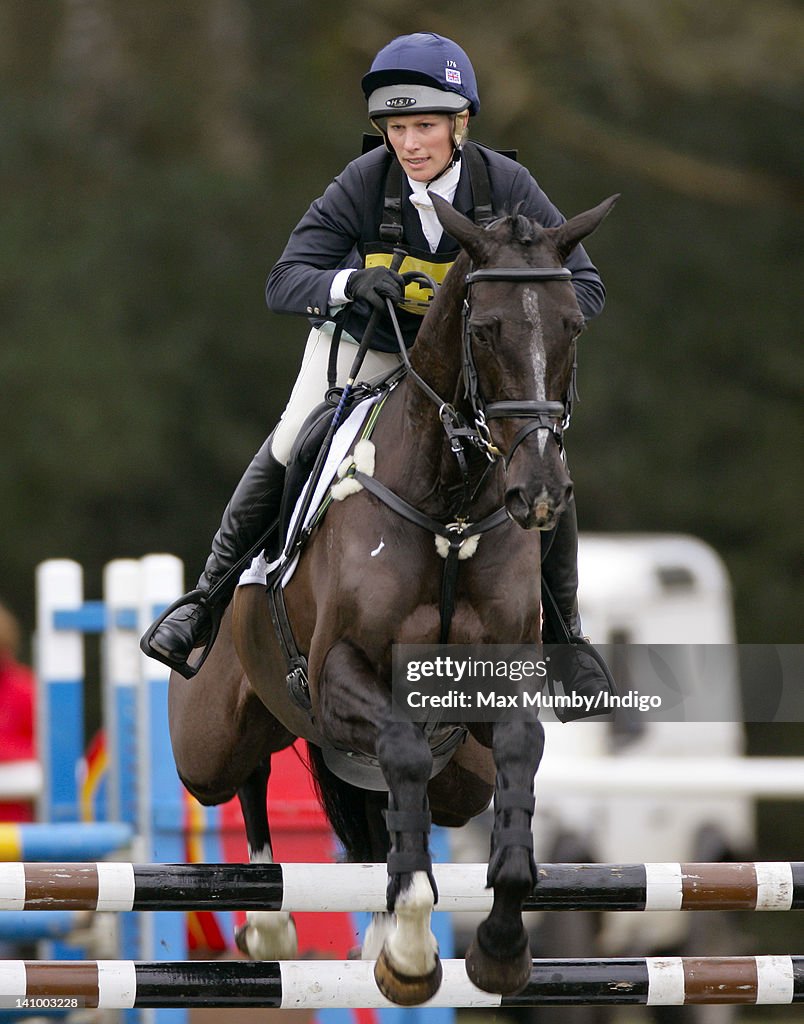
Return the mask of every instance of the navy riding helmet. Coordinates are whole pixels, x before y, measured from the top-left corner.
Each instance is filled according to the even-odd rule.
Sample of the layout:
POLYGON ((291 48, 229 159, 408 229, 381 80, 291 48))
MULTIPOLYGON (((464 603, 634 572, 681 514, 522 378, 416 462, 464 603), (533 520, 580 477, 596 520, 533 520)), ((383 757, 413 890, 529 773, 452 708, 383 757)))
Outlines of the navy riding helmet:
POLYGON ((463 49, 451 40, 438 34, 421 32, 398 37, 385 46, 376 56, 369 71, 362 80, 362 88, 368 103, 368 113, 371 120, 392 114, 427 112, 457 113, 468 110, 471 115, 476 115, 480 107, 475 74, 471 62, 463 49))

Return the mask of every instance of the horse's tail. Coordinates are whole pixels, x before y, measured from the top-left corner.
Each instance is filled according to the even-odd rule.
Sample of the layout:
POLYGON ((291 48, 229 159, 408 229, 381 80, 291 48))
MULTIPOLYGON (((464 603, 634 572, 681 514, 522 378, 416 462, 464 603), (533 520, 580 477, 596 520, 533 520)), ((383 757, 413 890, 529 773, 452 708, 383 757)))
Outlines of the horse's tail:
POLYGON ((327 767, 319 747, 308 742, 309 766, 314 782, 316 792, 329 821, 342 844, 349 860, 354 863, 369 862, 385 859, 386 853, 377 847, 387 834, 378 815, 379 807, 377 800, 371 800, 369 793, 342 780, 327 767))

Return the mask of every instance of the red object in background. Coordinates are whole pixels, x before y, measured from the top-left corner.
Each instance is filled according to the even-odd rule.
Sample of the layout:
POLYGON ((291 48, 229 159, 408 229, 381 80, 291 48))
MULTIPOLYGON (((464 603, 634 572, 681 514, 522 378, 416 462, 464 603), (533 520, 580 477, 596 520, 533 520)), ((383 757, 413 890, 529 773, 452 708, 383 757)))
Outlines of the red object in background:
MULTIPOLYGON (((268 796, 269 817, 275 862, 331 863, 337 856, 336 840, 317 799, 309 773, 304 761, 304 745, 300 743, 272 756, 268 796)), ((294 917, 299 941, 299 956, 317 955, 332 959, 345 959, 351 949, 361 941, 351 915, 344 913, 295 913, 294 917)), ((235 800, 222 807, 223 845, 224 859, 228 862, 248 862, 248 851, 239 803, 235 800)))
MULTIPOLYGON (((35 678, 31 669, 9 657, 0 655, 0 762, 35 759, 36 755, 35 740, 35 678)), ((34 807, 31 802, 0 802, 0 822, 28 822, 34 820, 34 807)))
MULTIPOLYGON (((302 741, 272 756, 268 795, 269 818, 275 862, 330 863, 338 856, 337 841, 316 796, 312 781, 304 760, 305 745, 302 741)), ((327 959, 346 959, 351 949, 361 942, 354 918, 349 913, 294 913, 300 957, 315 957, 327 959)), ((248 853, 240 805, 236 799, 222 807, 223 851, 226 862, 248 861, 248 853)), ((363 1008, 349 1011, 352 1020, 357 1024, 377 1024, 379 1017, 375 1010, 363 1008)), ((236 915, 239 925, 246 916, 236 915)))

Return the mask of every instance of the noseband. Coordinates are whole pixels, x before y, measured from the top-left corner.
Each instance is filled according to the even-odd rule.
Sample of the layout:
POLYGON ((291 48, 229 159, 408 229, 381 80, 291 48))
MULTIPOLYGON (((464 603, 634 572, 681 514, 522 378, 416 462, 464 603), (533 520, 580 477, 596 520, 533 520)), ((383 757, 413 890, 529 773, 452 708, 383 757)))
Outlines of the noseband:
POLYGON ((489 268, 475 270, 466 275, 467 293, 463 307, 463 331, 462 364, 466 393, 472 409, 478 433, 482 439, 488 458, 493 461, 502 454, 492 441, 487 421, 491 419, 522 418, 529 420, 516 434, 509 451, 504 457, 507 466, 519 445, 533 432, 540 429, 548 429, 561 447, 563 431, 569 422, 571 387, 566 403, 534 400, 486 402, 480 392, 477 371, 474 359, 470 319, 472 285, 479 281, 502 281, 514 283, 536 281, 571 281, 572 274, 568 268, 522 268, 489 268))

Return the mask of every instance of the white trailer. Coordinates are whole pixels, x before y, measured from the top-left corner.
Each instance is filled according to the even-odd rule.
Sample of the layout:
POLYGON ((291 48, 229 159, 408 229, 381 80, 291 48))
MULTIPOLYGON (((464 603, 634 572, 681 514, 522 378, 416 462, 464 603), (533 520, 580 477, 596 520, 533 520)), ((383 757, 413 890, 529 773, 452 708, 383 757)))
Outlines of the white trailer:
MULTIPOLYGON (((661 722, 637 719, 628 730, 603 719, 561 724, 544 714, 547 747, 536 781, 537 806, 534 821, 536 859, 544 862, 591 861, 599 863, 716 861, 723 859, 751 859, 755 835, 753 795, 731 786, 707 788, 707 778, 724 780, 720 766, 745 762, 736 658, 718 686, 718 708, 723 707, 723 721, 661 722), (697 778, 675 785, 685 765, 695 763, 697 778), (638 785, 651 778, 662 785, 638 785)), ((596 644, 611 644, 612 669, 620 689, 629 671, 629 644, 732 644, 735 640, 731 588, 726 568, 714 550, 698 539, 683 535, 581 534, 579 554, 579 598, 584 631, 596 644)), ((687 948, 699 915, 676 913, 611 913, 593 922, 588 914, 533 914, 533 944, 535 956, 610 955, 642 955, 687 948)), ((454 860, 484 860, 491 814, 487 811, 484 821, 470 824, 453 839, 454 860)), ((717 943, 719 936, 709 934, 704 941, 717 943)))
MULTIPOLYGON (((755 822, 752 793, 715 785, 724 764, 745 764, 737 661, 717 659, 728 675, 717 682, 717 706, 723 708, 723 721, 659 722, 636 718, 634 727, 624 731, 608 721, 588 721, 565 725, 546 721, 547 742, 542 768, 536 780, 537 808, 534 824, 538 860, 564 860, 562 852, 598 862, 703 861, 749 857, 754 845, 755 822), (696 778, 683 769, 695 763, 696 778)), ((613 673, 620 684, 629 673, 629 644, 732 644, 735 640, 731 588, 726 568, 712 548, 696 538, 679 535, 585 535, 579 541, 579 598, 584 630, 596 644, 613 644, 613 673)), ((671 949, 684 944, 692 914, 605 914, 602 947, 613 952, 671 949)))

